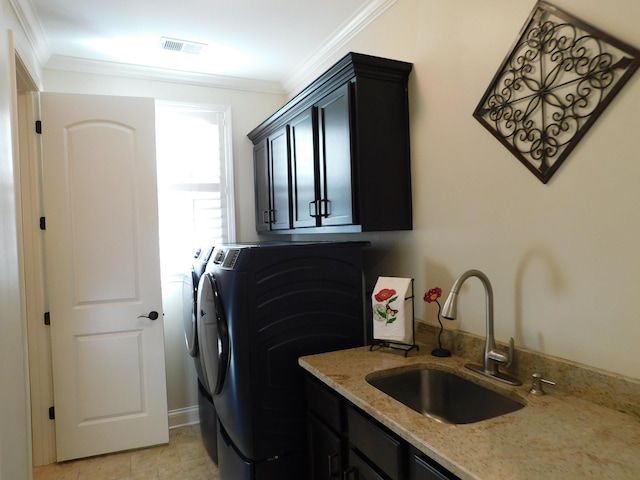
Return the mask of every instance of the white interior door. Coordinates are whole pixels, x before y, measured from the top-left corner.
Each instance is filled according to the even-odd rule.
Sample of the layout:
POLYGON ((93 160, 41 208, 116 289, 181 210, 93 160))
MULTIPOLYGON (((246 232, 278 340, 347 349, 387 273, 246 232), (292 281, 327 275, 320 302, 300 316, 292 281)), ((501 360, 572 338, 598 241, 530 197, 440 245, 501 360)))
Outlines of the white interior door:
POLYGON ((154 105, 153 99, 60 94, 42 93, 43 198, 46 217, 45 244, 46 269, 51 325, 57 461, 60 461, 168 442, 168 426, 163 325, 159 263, 154 105))

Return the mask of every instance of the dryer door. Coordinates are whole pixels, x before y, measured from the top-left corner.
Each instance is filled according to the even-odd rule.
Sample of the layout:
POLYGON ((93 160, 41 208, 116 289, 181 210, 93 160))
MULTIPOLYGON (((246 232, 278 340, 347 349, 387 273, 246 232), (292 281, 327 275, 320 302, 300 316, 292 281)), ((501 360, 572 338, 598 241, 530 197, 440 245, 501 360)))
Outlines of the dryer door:
POLYGON ((229 335, 218 286, 215 277, 210 273, 205 273, 200 279, 198 300, 199 304, 198 320, 197 324, 199 345, 205 373, 212 395, 218 394, 221 390, 225 379, 229 361, 229 335))
POLYGON ((198 277, 193 266, 191 272, 184 275, 183 282, 182 296, 183 308, 183 324, 185 337, 188 353, 193 357, 198 356, 198 346, 196 325, 197 317, 197 309, 198 277))

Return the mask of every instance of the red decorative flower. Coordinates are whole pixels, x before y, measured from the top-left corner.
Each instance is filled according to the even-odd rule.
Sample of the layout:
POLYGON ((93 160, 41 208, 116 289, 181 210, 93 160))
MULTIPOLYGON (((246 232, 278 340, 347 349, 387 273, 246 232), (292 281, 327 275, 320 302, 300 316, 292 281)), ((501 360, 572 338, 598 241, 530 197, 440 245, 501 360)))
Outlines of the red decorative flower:
POLYGON ((437 299, 442 295, 442 289, 438 287, 435 287, 426 292, 424 296, 424 301, 428 303, 431 303, 438 300, 437 299))
POLYGON ((381 290, 373 297, 375 298, 377 302, 381 302, 385 301, 394 296, 397 292, 393 289, 388 289, 386 288, 381 290))

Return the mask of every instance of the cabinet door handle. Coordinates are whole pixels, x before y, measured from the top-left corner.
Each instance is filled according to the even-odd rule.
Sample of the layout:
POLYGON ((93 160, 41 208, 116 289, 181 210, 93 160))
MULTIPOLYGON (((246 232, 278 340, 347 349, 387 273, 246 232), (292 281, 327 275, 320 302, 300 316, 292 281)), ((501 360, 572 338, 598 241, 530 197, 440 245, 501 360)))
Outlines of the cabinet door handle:
POLYGON ((358 474, 358 470, 354 467, 349 467, 343 474, 343 480, 358 480, 359 476, 358 474))
POLYGON ((331 478, 339 477, 340 471, 340 457, 338 451, 328 455, 328 464, 329 474, 331 478))
POLYGON ((324 218, 325 218, 329 217, 330 213, 330 201, 327 199, 320 199, 318 201, 320 205, 320 216, 324 218))
POLYGON ((317 218, 318 214, 318 209, 317 200, 316 200, 309 202, 309 206, 308 204, 309 210, 309 216, 313 218, 317 218), (313 212, 312 209, 312 205, 313 207, 313 212))

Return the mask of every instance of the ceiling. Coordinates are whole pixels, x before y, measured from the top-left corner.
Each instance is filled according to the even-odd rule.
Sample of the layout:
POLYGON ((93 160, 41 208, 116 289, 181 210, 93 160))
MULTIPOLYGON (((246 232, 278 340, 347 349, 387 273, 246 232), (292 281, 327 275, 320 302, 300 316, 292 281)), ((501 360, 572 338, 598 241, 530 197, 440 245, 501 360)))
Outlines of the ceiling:
POLYGON ((280 84, 285 91, 303 70, 311 67, 397 0, 168 0, 16 0, 20 4, 32 9, 38 29, 42 34, 44 66, 52 68, 108 61, 110 67, 146 67, 169 73, 242 79, 280 84), (206 45, 199 54, 162 50, 162 37, 206 45))

